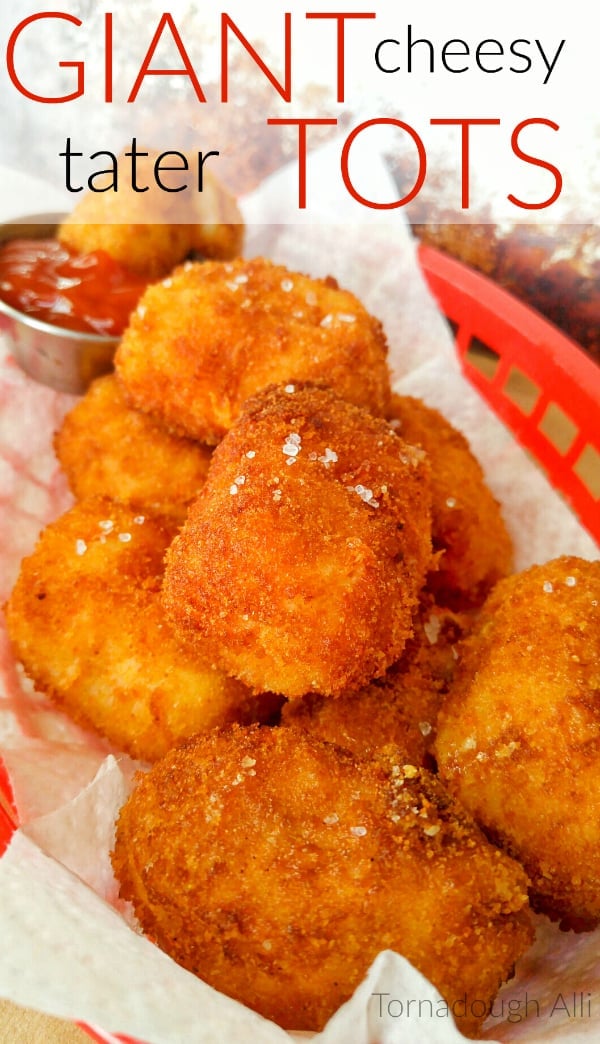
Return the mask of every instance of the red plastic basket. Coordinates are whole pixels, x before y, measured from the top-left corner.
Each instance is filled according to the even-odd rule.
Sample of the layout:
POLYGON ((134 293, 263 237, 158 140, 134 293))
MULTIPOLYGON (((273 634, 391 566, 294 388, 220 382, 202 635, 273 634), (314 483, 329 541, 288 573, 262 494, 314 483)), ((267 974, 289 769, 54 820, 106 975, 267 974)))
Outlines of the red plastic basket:
POLYGON ((0 757, 0 858, 4 852, 17 825, 17 813, 10 782, 4 763, 0 757))
POLYGON ((553 485, 567 500, 583 524, 596 539, 600 541, 600 367, 573 341, 535 311, 520 302, 492 281, 459 262, 423 244, 419 249, 420 263, 433 294, 455 331, 456 347, 466 375, 525 448, 529 450, 545 471, 553 485))
MULTIPOLYGON (((419 261, 431 290, 455 332, 456 347, 466 375, 518 439, 541 464, 555 488, 563 494, 584 525, 596 539, 600 539, 600 367, 556 327, 482 275, 433 248, 420 245, 419 261)), ((0 857, 18 823, 9 778, 0 758, 0 857)), ((143 1044, 129 1037, 110 1033, 83 1023, 77 1023, 92 1039, 107 1044, 143 1044)))

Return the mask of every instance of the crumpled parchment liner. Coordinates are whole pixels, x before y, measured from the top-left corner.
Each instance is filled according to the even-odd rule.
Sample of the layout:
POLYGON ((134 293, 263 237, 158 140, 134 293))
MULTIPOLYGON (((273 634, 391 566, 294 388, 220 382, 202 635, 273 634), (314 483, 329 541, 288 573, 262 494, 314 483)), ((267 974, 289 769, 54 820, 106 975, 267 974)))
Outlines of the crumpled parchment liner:
MULTIPOLYGON (((108 857, 116 813, 130 787, 134 764, 108 745, 75 726, 31 690, 13 663, 5 633, 0 625, 0 741, 13 784, 23 826, 0 861, 0 937, 4 946, 0 968, 0 994, 21 1004, 140 1037, 151 1044, 222 1044, 287 1042, 293 1036, 218 993, 182 969, 136 932, 130 912, 119 903, 108 857)), ((333 274, 384 322, 390 345, 390 362, 397 390, 421 396, 444 411, 467 434, 503 507, 516 544, 518 568, 567 552, 596 558, 598 549, 541 474, 460 374, 447 326, 433 304, 415 262, 415 247, 399 215, 385 228, 344 225, 344 203, 322 215, 323 224, 287 227, 277 205, 276 180, 296 175, 283 170, 246 204, 247 214, 258 223, 248 231, 246 254, 262 254, 314 275, 333 274), (335 211, 336 227, 326 224, 335 211)), ((21 555, 30 551, 40 528, 72 502, 51 450, 51 435, 72 400, 35 385, 19 372, 0 339, 0 598, 6 598, 16 575, 21 555)), ((596 1039, 600 1014, 600 933, 564 936, 540 917, 537 942, 517 968, 517 978, 502 989, 486 1027, 486 1039, 571 1042, 596 1039)), ((353 997, 313 1039, 322 1044, 448 1043, 462 1039, 432 986, 400 956, 386 952, 379 956, 353 997)))

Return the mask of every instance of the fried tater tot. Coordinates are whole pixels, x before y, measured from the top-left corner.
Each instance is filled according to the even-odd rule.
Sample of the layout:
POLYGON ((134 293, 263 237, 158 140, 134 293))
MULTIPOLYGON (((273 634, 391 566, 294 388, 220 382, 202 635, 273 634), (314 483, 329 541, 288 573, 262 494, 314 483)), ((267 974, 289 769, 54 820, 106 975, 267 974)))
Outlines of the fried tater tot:
POLYGON ((415 616, 413 637, 408 641, 401 659, 388 670, 384 676, 357 691, 342 693, 336 700, 314 694, 286 703, 282 710, 281 724, 298 728, 343 747, 362 757, 370 756, 379 749, 392 743, 404 752, 405 760, 420 766, 431 767, 430 747, 435 736, 435 724, 442 694, 446 691, 456 663, 453 652, 456 642, 464 635, 469 624, 466 618, 435 606, 427 599, 415 616))
POLYGON ((55 452, 67 476, 71 490, 78 500, 100 495, 129 504, 137 510, 151 514, 164 514, 183 522, 188 505, 194 500, 205 481, 212 452, 210 448, 199 443, 172 435, 145 414, 129 407, 115 374, 110 374, 94 381, 85 395, 66 416, 54 439, 55 452))
POLYGON ((405 440, 421 447, 427 452, 431 464, 432 506, 432 538, 434 550, 442 552, 437 568, 429 576, 428 585, 440 603, 458 610, 480 605, 496 582, 511 572, 513 564, 512 542, 502 517, 500 506, 487 486, 481 467, 471 451, 466 438, 436 410, 432 409, 416 398, 393 395, 390 416, 392 425, 405 440))
POLYGON ((207 481, 168 553, 163 591, 166 608, 181 637, 192 644, 197 640, 222 668, 257 691, 274 691, 292 698, 314 691, 329 695, 360 686, 381 675, 399 657, 412 630, 411 618, 431 558, 428 468, 423 452, 402 443, 385 422, 336 397, 330 389, 296 385, 268 389, 248 402, 241 418, 214 452, 207 481))
POLYGON ((147 288, 118 348, 114 362, 133 404, 161 419, 173 431, 212 444, 218 442, 235 421, 245 400, 270 384, 307 380, 327 383, 343 398, 382 416, 389 406, 389 377, 386 360, 387 345, 380 322, 370 316, 354 295, 339 288, 334 279, 313 279, 259 258, 223 263, 187 263, 176 270, 167 281, 147 288))
POLYGON ((499 986, 531 939, 525 876, 520 867, 486 841, 468 815, 453 802, 433 775, 403 762, 394 748, 387 748, 376 761, 362 761, 338 747, 286 728, 232 728, 191 740, 143 775, 119 816, 113 862, 123 898, 131 900, 143 929, 174 959, 218 989, 290 1030, 318 1030, 359 984, 377 953, 389 948, 405 956, 434 983, 449 1004, 466 999, 460 1029, 475 1035, 499 986))
POLYGON ((23 561, 21 571, 6 608, 7 623, 15 654, 36 686, 78 722, 94 729, 133 757, 155 760, 181 739, 224 722, 253 720, 272 709, 273 700, 258 701, 239 683, 212 669, 209 661, 182 651, 164 615, 159 598, 163 556, 175 528, 171 522, 136 515, 130 508, 101 499, 82 502, 45 529, 33 554, 23 561))
POLYGON ((435 748, 441 776, 492 838, 523 864, 531 879, 535 906, 568 927, 591 928, 600 922, 600 610, 600 561, 589 562, 573 557, 562 557, 501 581, 487 600, 474 631, 461 646, 456 682, 443 702, 435 748))
MULTIPOLYGON (((154 168, 161 154, 155 151, 139 152, 136 167, 138 183, 148 185, 148 192, 137 192, 126 183, 120 184, 118 192, 99 189, 112 184, 113 172, 94 177, 96 191, 85 194, 59 228, 57 238, 66 245, 82 253, 103 250, 130 270, 150 279, 161 278, 192 252, 211 258, 225 259, 237 256, 242 248, 244 230, 242 217, 233 196, 207 169, 203 170, 202 191, 198 193, 192 186, 193 177, 188 171, 165 167, 162 176, 173 191, 163 191, 155 183, 154 168)), ((122 153, 117 159, 118 176, 123 182, 126 168, 131 162, 122 153)))

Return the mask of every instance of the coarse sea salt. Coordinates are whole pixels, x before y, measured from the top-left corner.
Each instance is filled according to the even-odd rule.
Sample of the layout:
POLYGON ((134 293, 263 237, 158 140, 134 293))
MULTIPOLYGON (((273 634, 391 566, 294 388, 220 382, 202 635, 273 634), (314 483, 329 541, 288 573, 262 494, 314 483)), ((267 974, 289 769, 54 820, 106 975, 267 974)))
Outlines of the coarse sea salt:
POLYGON ((355 826, 350 828, 350 832, 353 836, 358 837, 364 837, 367 833, 367 828, 363 826, 355 826))
POLYGON ((379 502, 374 498, 372 490, 363 486, 362 484, 358 484, 354 487, 347 487, 350 491, 354 490, 365 503, 374 508, 379 508, 379 502))
POLYGON ((433 614, 429 618, 423 625, 423 629, 430 645, 435 645, 438 640, 441 628, 441 618, 433 614))
POLYGON ((332 463, 336 463, 338 460, 338 455, 334 451, 327 447, 324 452, 322 456, 318 457, 319 462, 323 463, 326 467, 327 466, 332 463))
POLYGON ((282 447, 282 453, 290 458, 295 458, 300 452, 301 448, 301 436, 297 433, 293 432, 288 434, 282 447))

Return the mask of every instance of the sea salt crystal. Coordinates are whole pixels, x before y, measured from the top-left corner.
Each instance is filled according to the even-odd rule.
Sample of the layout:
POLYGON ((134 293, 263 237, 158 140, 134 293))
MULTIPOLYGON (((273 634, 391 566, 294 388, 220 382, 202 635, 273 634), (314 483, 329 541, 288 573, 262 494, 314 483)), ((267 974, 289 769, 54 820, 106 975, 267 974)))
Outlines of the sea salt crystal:
POLYGON ((119 541, 123 543, 127 543, 131 541, 132 537, 131 533, 125 532, 120 532, 118 536, 119 541))
POLYGON ((338 455, 334 451, 327 447, 323 455, 317 458, 320 462, 327 466, 331 463, 336 463, 338 460, 338 455))
POLYGON ((429 618, 423 625, 423 629, 430 644, 433 645, 437 643, 441 628, 441 618, 433 614, 429 618))
POLYGON ((87 546, 86 542, 82 539, 78 539, 75 546, 77 555, 81 556, 85 554, 87 550, 87 546))
POLYGON ((353 836, 358 837, 364 837, 367 833, 367 828, 363 826, 356 826, 350 828, 350 832, 353 836))
POLYGON ((283 454, 290 458, 295 458, 299 453, 301 449, 301 436, 296 433, 291 433, 285 437, 286 439, 282 447, 283 454))
POLYGON ((546 581, 543 585, 543 591, 546 593, 553 593, 554 588, 552 583, 548 581, 546 581))
POLYGON ((348 485, 347 490, 356 492, 365 503, 374 508, 379 508, 379 503, 373 496, 373 491, 365 487, 361 484, 358 484, 354 487, 348 485))

